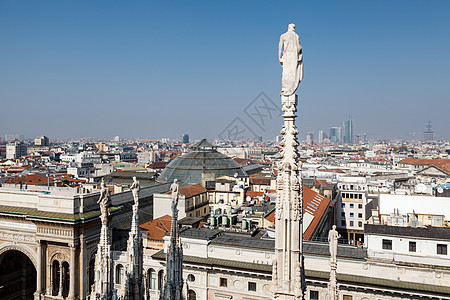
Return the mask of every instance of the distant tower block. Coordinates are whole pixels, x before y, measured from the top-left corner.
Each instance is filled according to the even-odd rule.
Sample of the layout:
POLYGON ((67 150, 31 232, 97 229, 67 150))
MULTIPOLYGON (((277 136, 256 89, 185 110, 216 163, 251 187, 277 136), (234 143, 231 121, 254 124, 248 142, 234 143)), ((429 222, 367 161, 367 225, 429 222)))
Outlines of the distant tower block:
POLYGON ((188 134, 183 134, 182 139, 182 143, 185 144, 189 144, 190 141, 189 136, 188 134))
POLYGON ((424 132, 424 141, 427 142, 434 141, 435 139, 434 133, 432 129, 431 121, 428 121, 426 124, 426 130, 424 132))

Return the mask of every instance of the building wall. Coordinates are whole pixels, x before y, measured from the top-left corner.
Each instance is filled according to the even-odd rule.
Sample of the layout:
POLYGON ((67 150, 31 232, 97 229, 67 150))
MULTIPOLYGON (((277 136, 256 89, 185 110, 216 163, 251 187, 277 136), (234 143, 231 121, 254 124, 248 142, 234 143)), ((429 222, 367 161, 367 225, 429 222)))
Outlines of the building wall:
POLYGON ((366 234, 366 246, 368 247, 369 255, 374 258, 390 261, 400 261, 419 264, 450 267, 450 241, 441 240, 421 239, 410 237, 380 236, 380 235, 366 234), (447 255, 437 254, 437 245, 447 245, 447 255), (392 250, 386 249, 383 248, 383 240, 387 240, 392 242, 392 250), (409 244, 411 242, 416 242, 416 251, 410 251, 409 244))

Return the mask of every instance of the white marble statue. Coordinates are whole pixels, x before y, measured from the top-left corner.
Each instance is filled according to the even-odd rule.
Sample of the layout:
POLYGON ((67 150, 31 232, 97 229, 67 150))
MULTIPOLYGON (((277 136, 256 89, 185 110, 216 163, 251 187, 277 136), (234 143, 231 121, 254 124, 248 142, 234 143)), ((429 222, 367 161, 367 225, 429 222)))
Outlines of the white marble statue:
POLYGON ((338 239, 342 236, 337 232, 336 227, 336 225, 333 225, 331 230, 329 231, 328 238, 329 245, 331 258, 334 262, 336 260, 337 254, 338 239))
POLYGON ((299 41, 299 36, 295 32, 295 24, 289 24, 287 32, 281 35, 279 45, 279 60, 283 68, 282 75, 282 85, 281 96, 290 96, 294 94, 303 78, 303 69, 302 52, 302 48, 299 41))
POLYGON ((170 188, 171 192, 172 206, 174 208, 176 208, 178 204, 179 184, 177 183, 177 179, 174 179, 174 181, 171 186, 170 188))
POLYGON ((132 192, 135 204, 138 204, 139 198, 140 185, 139 180, 138 182, 135 176, 133 178, 133 182, 130 188, 132 192))
POLYGON ((111 193, 109 189, 106 185, 103 178, 102 179, 101 184, 101 188, 99 200, 97 202, 100 206, 102 223, 106 222, 107 218, 109 215, 109 211, 108 207, 111 193))

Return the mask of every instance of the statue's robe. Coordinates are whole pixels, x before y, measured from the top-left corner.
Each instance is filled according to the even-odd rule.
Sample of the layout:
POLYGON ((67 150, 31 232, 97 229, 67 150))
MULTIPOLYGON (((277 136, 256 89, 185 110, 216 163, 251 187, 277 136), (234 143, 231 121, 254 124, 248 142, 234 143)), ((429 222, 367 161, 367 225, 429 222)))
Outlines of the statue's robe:
POLYGON ((300 44, 298 35, 293 31, 288 31, 280 37, 279 49, 285 48, 279 61, 283 64, 282 79, 282 86, 281 95, 285 96, 289 96, 295 93, 301 80, 303 79, 302 49, 300 44))

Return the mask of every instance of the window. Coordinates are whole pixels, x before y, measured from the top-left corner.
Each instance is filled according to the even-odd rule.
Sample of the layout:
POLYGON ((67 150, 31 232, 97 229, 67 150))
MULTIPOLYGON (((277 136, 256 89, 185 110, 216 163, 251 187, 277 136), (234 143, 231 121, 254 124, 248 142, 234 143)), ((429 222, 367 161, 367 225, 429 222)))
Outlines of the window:
POLYGON ((187 277, 187 281, 192 282, 196 281, 195 280, 195 276, 193 274, 189 274, 187 277))
POLYGON ((220 287, 227 287, 227 278, 220 278, 220 287))
POLYGON ((156 286, 157 280, 156 271, 154 269, 150 268, 148 271, 148 275, 149 285, 148 285, 150 289, 154 290, 158 287, 156 286))
POLYGON ((358 218, 362 218, 362 216, 363 218, 362 213, 358 213, 358 218))
POLYGON ((317 291, 310 291, 310 295, 309 299, 312 300, 319 300, 319 292, 317 291))
POLYGON ((195 291, 191 290, 188 290, 187 300, 195 300, 197 299, 195 291))
POLYGON ((345 226, 346 225, 345 220, 341 220, 341 226, 345 226))
POLYGON ((55 260, 52 264, 52 277, 53 281, 52 290, 52 295, 54 296, 58 295, 59 291, 60 273, 60 265, 59 261, 55 260))
POLYGON ((349 226, 354 226, 354 221, 350 221, 349 224, 350 222, 349 226))
POLYGON ((163 287, 164 283, 164 271, 162 270, 161 269, 158 273, 158 290, 160 290, 161 291, 163 287))
POLYGON ((345 203, 342 203, 342 208, 345 208, 345 203))
POLYGON ((63 262, 62 265, 62 295, 63 297, 67 297, 69 292, 69 265, 67 262, 63 262))
POLYGON ((343 298, 343 300, 352 300, 353 299, 351 295, 344 295, 343 298))
POLYGON ((362 204, 358 204, 358 209, 362 209, 362 204))
POLYGON ((354 217, 354 213, 350 213, 350 217, 354 217))
POLYGON ((341 212, 341 217, 345 217, 345 212, 341 212))
POLYGON ((382 249, 388 250, 392 250, 392 240, 384 239, 382 241, 382 249))
POLYGON ((248 290, 251 291, 256 291, 256 283, 254 282, 248 282, 248 290))
POLYGON ((354 208, 354 204, 350 204, 350 208, 354 208))
POLYGON ((362 199, 362 194, 359 194, 359 199, 362 199))
POLYGON ((437 254, 446 255, 447 255, 447 245, 443 244, 437 244, 437 254))
POLYGON ((416 252, 416 242, 414 242, 410 241, 409 244, 409 252, 416 252))
POLYGON ((116 284, 122 284, 123 280, 123 273, 124 269, 123 265, 120 264, 116 266, 116 277, 115 275, 116 280, 116 284))
POLYGON ((362 221, 358 221, 358 227, 362 227, 362 221))

